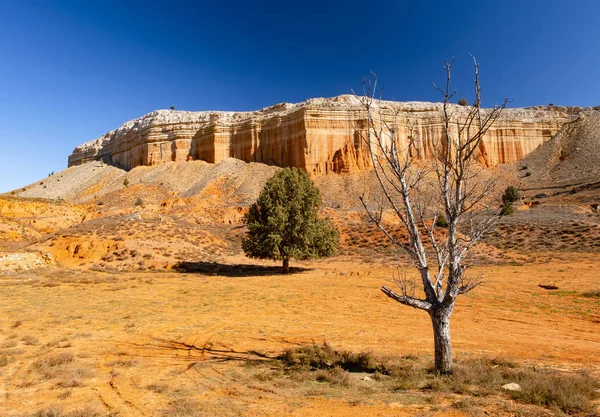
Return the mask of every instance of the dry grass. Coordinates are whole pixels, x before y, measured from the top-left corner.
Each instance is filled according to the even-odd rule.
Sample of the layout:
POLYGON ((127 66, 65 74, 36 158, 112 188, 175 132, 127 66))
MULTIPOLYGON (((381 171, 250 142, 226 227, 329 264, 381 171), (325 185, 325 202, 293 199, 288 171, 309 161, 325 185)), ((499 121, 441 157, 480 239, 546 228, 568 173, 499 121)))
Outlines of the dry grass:
MULTIPOLYGON (((431 338, 426 315, 385 300, 377 288, 391 276, 391 269, 377 265, 335 261, 300 263, 306 270, 292 276, 266 275, 217 276, 203 273, 105 273, 54 268, 32 282, 41 284, 47 278, 61 283, 60 288, 26 285, 17 292, 0 292, 1 316, 6 317, 0 335, 0 357, 5 356, 7 364, 0 370, 0 383, 9 388, 11 394, 0 406, 0 414, 17 415, 61 403, 65 415, 69 405, 88 404, 102 408, 99 394, 115 410, 126 415, 132 403, 139 415, 251 415, 259 408, 267 415, 291 415, 294 408, 302 415, 370 415, 395 413, 387 404, 396 404, 400 415, 415 405, 437 417, 462 399, 469 398, 456 406, 473 415, 498 408, 498 415, 526 415, 523 406, 547 413, 556 405, 532 405, 499 390, 502 382, 520 382, 507 377, 530 368, 496 360, 459 360, 485 352, 513 356, 517 362, 574 369, 597 366, 598 337, 593 331, 599 310, 595 299, 582 297, 582 293, 595 285, 595 257, 570 261, 550 265, 488 266, 483 270, 487 284, 460 300, 452 322, 458 365, 452 378, 437 377, 429 371, 431 338), (202 347, 240 352, 260 351, 281 360, 250 365, 234 361, 203 363, 202 347), (539 288, 539 276, 548 277, 561 288, 552 294, 539 288), (154 338, 187 342, 181 349, 171 349, 155 344, 154 338), (25 323, 12 331, 9 326, 18 317, 25 323), (25 343, 31 337, 40 341, 37 345, 25 343), (327 339, 330 345, 309 343, 327 339), (301 343, 302 349, 283 350, 301 343), (11 375, 25 375, 13 381, 11 375)), ((219 264, 233 268, 245 259, 235 258, 219 264)), ((551 403, 569 410, 568 402, 553 398, 551 403)), ((268 262, 255 263, 266 269, 268 262)))
POLYGON ((591 298, 600 298, 600 290, 593 290, 591 291, 587 291, 582 294, 584 297, 591 298))
POLYGON ((77 409, 70 411, 63 411, 62 407, 47 407, 36 412, 32 414, 27 415, 27 417, 99 417, 103 414, 92 408, 86 407, 81 409, 77 409))
POLYGON ((162 411, 162 415, 165 417, 201 417, 205 414, 200 412, 200 403, 196 400, 192 398, 184 397, 180 397, 170 401, 168 408, 162 411))
POLYGON ((73 353, 69 352, 60 352, 62 353, 55 354, 46 359, 45 362, 48 366, 53 367, 73 362, 74 357, 73 353))
MULTIPOLYGON (((599 396, 600 381, 586 373, 567 373, 519 366, 516 362, 502 358, 487 358, 473 359, 457 362, 451 375, 437 375, 432 372, 427 359, 414 357, 380 358, 371 353, 356 353, 334 350, 328 344, 299 347, 287 350, 277 358, 284 370, 283 374, 275 372, 270 376, 261 373, 259 379, 277 385, 277 380, 289 376, 294 380, 323 382, 350 391, 364 386, 364 381, 371 381, 370 389, 374 392, 408 392, 433 393, 446 396, 452 394, 465 395, 469 398, 476 398, 496 396, 510 397, 523 404, 529 404, 551 408, 573 415, 582 415, 595 412, 594 402, 599 396), (501 387, 508 383, 518 383, 523 390, 509 393, 503 392, 501 387), (370 375, 368 377, 358 378, 350 376, 357 373, 370 375)), ((471 402, 462 402, 460 407, 467 407, 471 402)))

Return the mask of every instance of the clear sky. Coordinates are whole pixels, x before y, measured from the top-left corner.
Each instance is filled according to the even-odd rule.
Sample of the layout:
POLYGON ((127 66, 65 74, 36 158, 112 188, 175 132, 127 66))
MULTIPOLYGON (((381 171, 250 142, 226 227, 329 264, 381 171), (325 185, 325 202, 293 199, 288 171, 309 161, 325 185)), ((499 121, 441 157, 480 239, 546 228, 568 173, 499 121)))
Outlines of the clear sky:
POLYGON ((513 107, 543 104, 600 106, 600 0, 442 1, 262 1, 190 1, 0 0, 0 192, 18 188, 66 168, 67 158, 75 146, 96 137, 152 110, 174 106, 182 110, 253 110, 274 104, 349 93, 351 88, 359 89, 362 77, 376 71, 388 99, 435 101, 439 98, 430 81, 444 82, 443 61, 457 55, 455 68, 458 97, 472 98, 469 51, 480 60, 484 105, 493 105, 508 96, 513 107))

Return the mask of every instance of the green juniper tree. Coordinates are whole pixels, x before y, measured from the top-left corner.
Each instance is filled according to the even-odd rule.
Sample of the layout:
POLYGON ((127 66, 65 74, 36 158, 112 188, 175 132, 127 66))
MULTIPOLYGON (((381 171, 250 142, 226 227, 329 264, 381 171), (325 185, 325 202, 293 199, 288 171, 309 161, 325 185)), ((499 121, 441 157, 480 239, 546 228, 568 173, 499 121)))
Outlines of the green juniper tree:
POLYGON ((317 213, 322 201, 319 190, 314 186, 306 173, 298 168, 285 168, 273 176, 265 185, 256 203, 251 206, 246 218, 248 231, 241 244, 246 255, 253 258, 279 260, 283 261, 283 273, 289 273, 289 260, 293 258, 298 260, 331 256, 335 253, 339 238, 337 230, 329 218, 320 218, 317 213))

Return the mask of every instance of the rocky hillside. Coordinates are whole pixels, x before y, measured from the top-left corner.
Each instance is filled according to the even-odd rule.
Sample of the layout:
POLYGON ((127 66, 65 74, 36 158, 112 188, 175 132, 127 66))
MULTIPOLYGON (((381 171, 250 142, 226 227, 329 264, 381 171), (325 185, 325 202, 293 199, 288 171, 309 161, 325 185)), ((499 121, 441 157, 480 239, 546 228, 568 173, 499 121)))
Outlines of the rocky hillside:
MULTIPOLYGON (((173 161, 200 160, 215 164, 229 157, 248 162, 260 162, 271 165, 299 167, 314 175, 363 171, 369 167, 368 156, 362 150, 360 135, 356 132, 366 126, 365 114, 357 98, 349 94, 327 99, 318 98, 295 104, 283 103, 254 112, 194 112, 170 110, 159 110, 129 122, 99 138, 76 147, 69 159, 69 166, 79 165, 89 161, 101 159, 127 170, 139 166, 158 165, 173 161)), ((551 138, 563 124, 575 117, 572 113, 556 108, 532 108, 528 109, 506 109, 485 138, 480 157, 488 167, 517 161, 551 138)), ((440 103, 379 101, 375 104, 381 110, 382 118, 391 120, 392 114, 398 113, 397 131, 400 140, 406 140, 410 125, 414 134, 420 138, 418 153, 425 158, 431 156, 432 141, 441 137, 443 129, 440 103)), ((453 106, 451 111, 458 116, 466 111, 465 107, 453 106)))
POLYGON ((529 184, 573 187, 588 183, 600 181, 600 111, 588 110, 583 112, 577 120, 565 124, 557 135, 521 161, 519 165, 523 174, 523 181, 529 184))

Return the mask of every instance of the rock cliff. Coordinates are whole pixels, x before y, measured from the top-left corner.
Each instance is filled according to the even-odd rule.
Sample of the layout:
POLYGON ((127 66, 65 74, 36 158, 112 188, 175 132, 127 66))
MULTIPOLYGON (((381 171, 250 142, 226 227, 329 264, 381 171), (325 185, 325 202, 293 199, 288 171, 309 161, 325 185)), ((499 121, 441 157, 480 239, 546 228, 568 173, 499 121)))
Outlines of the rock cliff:
MULTIPOLYGON (((232 157, 248 162, 260 162, 272 165, 301 167, 313 175, 353 172, 369 169, 370 163, 358 132, 366 126, 365 113, 356 97, 348 94, 327 99, 318 98, 295 104, 283 103, 253 112, 195 112, 171 110, 158 110, 131 121, 99 138, 76 147, 69 159, 69 166, 78 165, 94 159, 101 159, 126 169, 130 169, 140 165, 156 165, 171 161, 201 160, 213 163, 232 157)), ((566 121, 572 120, 573 115, 550 108, 532 108, 528 109, 507 109, 485 136, 479 159, 488 166, 517 161, 551 138, 566 121)), ((398 113, 396 129, 399 141, 406 141, 410 128, 418 140, 416 155, 423 158, 432 157, 432 141, 441 138, 444 127, 440 103, 379 101, 375 104, 381 109, 382 117, 389 122, 393 113, 398 113)), ((451 110, 458 117, 467 111, 456 104, 451 110)))

